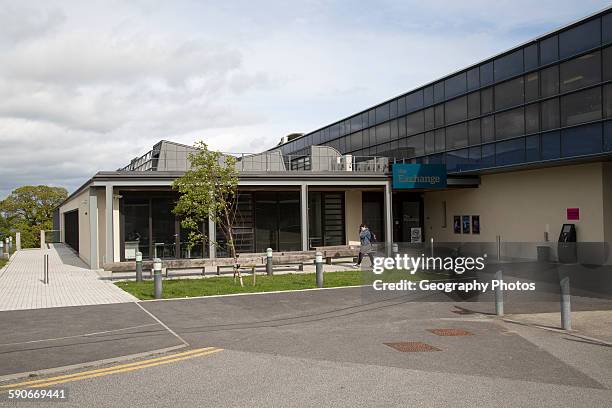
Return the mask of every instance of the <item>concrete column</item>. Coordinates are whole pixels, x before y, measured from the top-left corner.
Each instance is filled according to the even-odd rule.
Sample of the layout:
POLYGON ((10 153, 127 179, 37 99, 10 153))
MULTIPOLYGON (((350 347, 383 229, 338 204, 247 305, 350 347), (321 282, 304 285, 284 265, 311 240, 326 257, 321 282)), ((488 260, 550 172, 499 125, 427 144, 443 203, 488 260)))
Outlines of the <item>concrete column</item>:
POLYGON ((216 225, 213 219, 209 217, 208 222, 208 227, 209 249, 209 258, 212 259, 216 259, 216 248, 215 244, 216 240, 216 225))
POLYGON ((391 256, 393 238, 392 211, 392 196, 391 183, 390 181, 385 184, 384 197, 384 217, 385 239, 386 255, 391 256))
POLYGON ((103 262, 110 263, 114 261, 113 223, 113 185, 108 183, 105 187, 105 210, 106 214, 105 218, 106 226, 106 247, 105 256, 103 262))
POLYGON ((40 249, 46 249, 45 240, 45 232, 46 231, 42 230, 40 232, 40 249))
POLYGON ((308 216, 308 186, 305 182, 301 186, 300 204, 301 208, 301 226, 302 246, 302 250, 305 251, 309 250, 308 233, 308 227, 309 223, 308 216))
POLYGON ((99 269, 98 238, 98 217, 97 215, 98 211, 97 196, 95 188, 90 187, 89 192, 89 203, 88 214, 90 230, 90 269, 99 269))

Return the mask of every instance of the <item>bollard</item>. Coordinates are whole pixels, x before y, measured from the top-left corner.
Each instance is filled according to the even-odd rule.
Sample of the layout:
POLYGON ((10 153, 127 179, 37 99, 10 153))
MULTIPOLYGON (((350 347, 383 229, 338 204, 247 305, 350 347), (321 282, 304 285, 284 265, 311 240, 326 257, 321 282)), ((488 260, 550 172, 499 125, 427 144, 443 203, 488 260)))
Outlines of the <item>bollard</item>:
POLYGON ((321 252, 316 252, 315 261, 316 279, 316 283, 318 288, 322 288, 323 286, 323 257, 321 252))
POLYGON ((4 258, 4 241, 0 239, 0 257, 4 258))
POLYGON ((15 236, 16 246, 16 251, 22 250, 21 249, 21 236, 20 232, 16 232, 16 238, 15 236))
POLYGON ((273 257, 273 251, 271 248, 267 248, 266 251, 266 269, 268 277, 273 275, 273 264, 272 259, 273 261, 272 255, 273 257))
POLYGON ((399 247, 397 243, 393 243, 392 246, 392 252, 394 256, 399 253, 399 247))
MULTIPOLYGON (((504 315, 503 304, 503 291, 500 284, 495 289, 495 307, 496 315, 498 316, 502 316, 504 315)), ((495 272, 495 279, 501 282, 503 278, 502 272, 503 271, 499 270, 495 272)))
POLYGON ((430 240, 431 246, 431 256, 433 259, 434 255, 434 241, 433 236, 430 240))
POLYGON ((154 287, 155 299, 162 299, 162 266, 161 259, 155 258, 153 262, 154 287))
POLYGON ((571 330, 571 307, 570 284, 570 279, 568 274, 565 272, 561 274, 560 284, 561 300, 561 322, 563 330, 571 330))
POLYGON ((142 254, 140 251, 136 253, 136 280, 137 282, 141 282, 143 281, 142 268, 142 254))

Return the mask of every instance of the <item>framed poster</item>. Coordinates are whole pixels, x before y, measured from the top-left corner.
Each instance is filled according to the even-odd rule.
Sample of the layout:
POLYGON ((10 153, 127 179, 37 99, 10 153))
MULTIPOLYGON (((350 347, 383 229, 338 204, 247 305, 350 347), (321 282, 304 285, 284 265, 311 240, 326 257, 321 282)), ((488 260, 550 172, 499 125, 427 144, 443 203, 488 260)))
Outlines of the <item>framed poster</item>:
POLYGON ((454 216, 453 219, 454 219, 453 224, 454 233, 456 234, 460 234, 461 232, 461 221, 460 216, 454 216))
POLYGON ((475 234, 480 234, 480 226, 479 215, 473 215, 472 218, 472 233, 475 234))
POLYGON ((465 234, 469 234, 470 232, 470 216, 465 215, 463 216, 462 217, 462 233, 465 234))

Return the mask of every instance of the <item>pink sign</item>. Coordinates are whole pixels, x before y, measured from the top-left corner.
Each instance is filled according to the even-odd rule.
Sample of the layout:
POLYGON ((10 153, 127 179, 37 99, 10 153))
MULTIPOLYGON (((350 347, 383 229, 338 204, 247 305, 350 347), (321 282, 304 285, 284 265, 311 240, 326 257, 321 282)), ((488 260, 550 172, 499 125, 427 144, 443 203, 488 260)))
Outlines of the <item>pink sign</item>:
POLYGON ((579 208, 567 208, 566 210, 567 216, 567 220, 579 220, 579 216, 580 212, 579 213, 579 208))

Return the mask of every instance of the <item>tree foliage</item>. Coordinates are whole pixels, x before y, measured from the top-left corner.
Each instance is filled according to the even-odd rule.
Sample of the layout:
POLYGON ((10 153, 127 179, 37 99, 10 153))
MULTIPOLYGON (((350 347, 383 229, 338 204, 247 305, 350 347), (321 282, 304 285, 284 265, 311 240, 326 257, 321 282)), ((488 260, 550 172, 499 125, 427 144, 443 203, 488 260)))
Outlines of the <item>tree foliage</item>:
POLYGON ((11 234, 17 231, 21 233, 21 240, 23 248, 32 247, 38 247, 40 244, 40 230, 49 230, 53 229, 53 211, 61 202, 65 200, 68 194, 66 189, 62 187, 55 187, 40 185, 38 186, 23 186, 13 190, 11 194, 0 202, 0 232, 6 235, 11 234))
MULTIPOLYGON (((232 156, 224 155, 219 152, 209 150, 207 145, 200 141, 195 144, 196 151, 189 154, 191 168, 182 176, 176 180, 173 185, 180 195, 173 212, 181 218, 181 226, 188 230, 189 245, 193 246, 196 242, 209 241, 210 238, 203 233, 201 227, 210 217, 220 229, 227 240, 227 248, 235 263, 234 274, 242 280, 237 265, 237 257, 233 228, 235 224, 237 212, 237 190, 239 178, 239 174, 236 168, 236 159, 232 156)), ((212 243, 218 246, 217 242, 212 243)))

